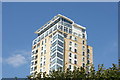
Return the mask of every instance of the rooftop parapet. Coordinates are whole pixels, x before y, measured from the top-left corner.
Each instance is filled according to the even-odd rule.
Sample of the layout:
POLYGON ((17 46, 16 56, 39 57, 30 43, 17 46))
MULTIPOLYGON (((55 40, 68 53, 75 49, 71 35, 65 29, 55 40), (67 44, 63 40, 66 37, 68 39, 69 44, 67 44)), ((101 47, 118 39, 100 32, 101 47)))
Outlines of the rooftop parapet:
POLYGON ((62 18, 69 21, 69 24, 70 22, 73 26, 78 27, 82 29, 86 29, 86 28, 82 26, 75 23, 74 22, 74 21, 67 17, 60 14, 59 14, 55 16, 49 21, 44 25, 34 32, 37 34, 38 34, 43 30, 46 28, 56 20, 59 18, 62 18))

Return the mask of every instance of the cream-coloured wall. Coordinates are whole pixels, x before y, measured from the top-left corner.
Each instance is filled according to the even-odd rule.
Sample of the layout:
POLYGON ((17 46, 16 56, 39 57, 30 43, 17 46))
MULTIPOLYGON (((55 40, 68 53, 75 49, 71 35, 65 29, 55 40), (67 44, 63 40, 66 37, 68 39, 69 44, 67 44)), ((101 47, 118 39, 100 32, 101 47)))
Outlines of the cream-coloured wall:
POLYGON ((93 64, 93 47, 89 46, 88 45, 88 49, 90 49, 90 53, 87 54, 90 54, 90 59, 89 59, 91 64, 93 64))
MULTIPOLYGON (((67 38, 64 38, 64 69, 67 69, 69 65, 76 66, 77 67, 81 67, 82 65, 82 63, 86 63, 85 64, 87 63, 87 48, 91 49, 90 50, 90 54, 89 52, 90 56, 90 59, 89 59, 92 64, 93 62, 93 56, 92 52, 93 54, 92 47, 91 46, 87 46, 87 40, 71 34, 65 33, 67 32, 59 31, 67 34, 68 34, 67 38), (77 64, 71 63, 69 63, 69 52, 73 53, 71 54, 76 54, 77 56, 77 64), (69 46, 70 48, 69 42, 72 41, 72 43, 73 43, 71 47, 74 49, 76 48, 77 49, 77 53, 76 53, 73 51, 69 51, 69 46), (77 43, 77 47, 74 47, 74 43, 77 43), (85 56, 82 55, 82 52, 84 51, 85 52, 85 56), (73 39, 69 39, 70 36, 73 36, 73 39), (85 57, 85 61, 83 62, 82 59, 84 57, 85 57), (85 49, 83 50, 82 47, 83 46, 85 46, 85 49), (74 40, 75 36, 77 39, 77 41, 74 40), (84 39, 85 43, 85 44, 82 43, 84 39)), ((37 62, 38 60, 37 65, 37 70, 35 70, 39 73, 41 68, 42 70, 43 68, 44 67, 45 67, 45 73, 46 71, 48 75, 49 74, 50 66, 50 53, 51 49, 50 51, 51 44, 51 40, 52 40, 49 36, 56 32, 57 31, 54 32, 48 36, 43 39, 43 40, 40 41, 40 47, 38 49, 38 53, 33 55, 38 55, 37 62), (46 54, 43 55, 46 57, 45 63, 46 62, 45 66, 42 67, 40 67, 41 52, 41 47, 43 46, 46 45, 46 54), (42 41, 44 41, 46 38, 47 42, 42 45, 42 41)), ((32 48, 34 51, 33 47, 32 48)))
POLYGON ((46 51, 47 54, 45 54, 46 58, 46 63, 45 67, 47 74, 49 74, 50 66, 50 55, 51 49, 50 51, 51 44, 51 40, 52 40, 49 36, 46 38, 47 40, 46 46, 47 44, 46 49, 47 53, 46 51))
MULTIPOLYGON (((65 53, 64 54, 66 55, 64 57, 65 58, 65 64, 64 65, 65 65, 65 69, 68 68, 68 67, 71 64, 73 66, 81 67, 83 62, 84 63, 87 64, 87 42, 86 39, 82 39, 82 38, 76 36, 77 39, 77 41, 69 39, 69 36, 73 36, 74 35, 68 34, 68 37, 67 38, 65 38, 65 53), (77 65, 72 63, 72 64, 71 63, 69 63, 69 53, 71 52, 72 53, 77 55, 77 65), (77 53, 74 52, 72 51, 69 51, 69 48, 70 46, 69 46, 69 43, 71 41, 72 43, 77 43, 77 53), (85 52, 85 56, 82 55, 83 50, 85 52), (85 46, 85 49, 84 50, 82 49, 82 46, 85 46), (83 40, 85 41, 85 44, 82 44, 82 42, 83 40), (84 62, 82 60, 83 57, 85 58, 85 61, 84 62)), ((90 62, 94 62, 92 61, 92 55, 90 55, 90 62)), ((91 52, 90 53, 92 54, 92 47, 89 46, 91 52)), ((75 49, 74 45, 71 46, 73 49, 75 49)), ((75 37, 75 36, 74 37, 75 37)), ((74 59, 73 59, 74 60, 74 59)))
MULTIPOLYGON (((37 61, 37 64, 32 66, 37 66, 37 70, 34 71, 32 72, 36 72, 37 71, 38 74, 40 72, 40 69, 42 69, 45 68, 45 72, 49 73, 49 65, 50 65, 50 46, 51 46, 51 38, 48 36, 39 42, 40 43, 40 47, 39 48, 37 48, 35 50, 38 49, 38 53, 31 56, 35 56, 38 55, 38 58, 35 60, 34 61, 37 61), (41 57, 44 58, 45 57, 46 58, 45 61, 46 63, 45 63, 45 66, 40 67, 40 63, 41 63, 40 59, 41 60, 41 57), (41 47, 44 47, 46 45, 46 54, 44 54, 44 50, 43 51, 41 51, 41 47), (42 45, 42 41, 44 41, 45 42, 45 39, 46 39, 47 42, 46 43, 44 43, 44 45, 42 45), (41 56, 41 52, 43 52, 43 55, 41 56)), ((33 46, 32 48, 34 50, 33 47, 36 46, 37 44, 33 46)), ((42 64, 44 61, 42 61, 42 64)), ((44 60, 42 59, 42 60, 44 60)))

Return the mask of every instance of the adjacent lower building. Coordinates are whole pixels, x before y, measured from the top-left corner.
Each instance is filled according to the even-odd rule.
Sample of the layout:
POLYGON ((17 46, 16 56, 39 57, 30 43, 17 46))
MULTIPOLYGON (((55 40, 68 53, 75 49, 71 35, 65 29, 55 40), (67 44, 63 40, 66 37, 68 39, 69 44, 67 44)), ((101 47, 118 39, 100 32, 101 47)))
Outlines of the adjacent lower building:
POLYGON ((57 14, 59 15, 53 17, 52 19, 39 29, 36 31, 34 32, 38 35, 37 38, 34 39, 32 45, 31 61, 30 74, 33 75, 34 75, 40 72, 46 72, 48 75, 52 70, 56 70, 60 69, 65 70, 68 68, 71 70, 75 70, 74 69, 82 66, 83 67, 88 67, 89 70, 91 64, 93 64, 93 49, 92 47, 87 45, 87 39, 86 28, 82 26, 75 23, 75 22, 68 18, 60 14, 57 14))

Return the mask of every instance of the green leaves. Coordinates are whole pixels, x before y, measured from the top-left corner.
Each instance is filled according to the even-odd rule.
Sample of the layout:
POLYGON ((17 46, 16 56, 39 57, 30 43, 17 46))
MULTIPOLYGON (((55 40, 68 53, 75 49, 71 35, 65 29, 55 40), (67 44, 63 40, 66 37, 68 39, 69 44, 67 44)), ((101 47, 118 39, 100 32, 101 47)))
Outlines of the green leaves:
MULTIPOLYGON (((64 70, 58 69, 60 70, 55 71, 51 71, 50 74, 42 73, 38 73, 34 80, 44 80, 42 79, 49 80, 54 80, 52 79, 57 80, 62 80, 64 79, 73 80, 77 79, 82 80, 87 80, 85 79, 89 80, 87 79, 92 80, 99 80, 97 79, 104 80, 119 80, 120 78, 120 68, 118 68, 118 66, 114 64, 111 65, 113 66, 108 69, 105 69, 103 64, 99 65, 98 66, 98 70, 96 71, 93 65, 91 65, 89 71, 87 67, 86 68, 80 67, 81 68, 76 68, 72 71, 68 69, 64 70), (43 76, 43 78, 40 77, 43 76)), ((31 80, 31 77, 33 76, 28 76, 28 79, 31 80)))

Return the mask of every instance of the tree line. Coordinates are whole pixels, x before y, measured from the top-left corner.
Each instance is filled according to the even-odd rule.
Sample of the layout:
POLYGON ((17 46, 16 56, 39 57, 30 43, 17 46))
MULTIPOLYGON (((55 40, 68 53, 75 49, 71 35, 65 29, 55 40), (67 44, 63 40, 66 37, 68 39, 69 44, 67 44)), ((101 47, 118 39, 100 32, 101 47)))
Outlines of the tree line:
POLYGON ((95 67, 93 65, 91 66, 89 72, 86 68, 88 67, 84 68, 83 67, 77 68, 72 71, 68 69, 63 71, 64 70, 59 69, 56 71, 54 71, 54 70, 49 73, 51 74, 46 74, 46 72, 42 73, 41 72, 36 75, 36 77, 35 77, 31 75, 30 75, 26 77, 30 80, 65 80, 63 79, 70 80, 120 80, 120 67, 115 64, 112 64, 112 67, 111 67, 107 69, 105 69, 103 64, 99 65, 98 66, 98 70, 95 70, 95 67))

